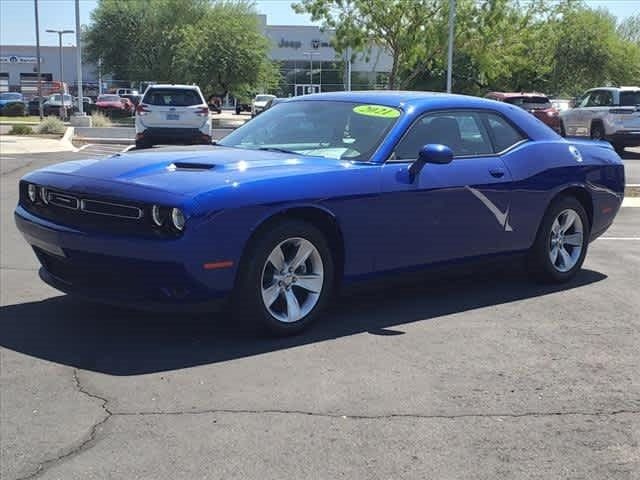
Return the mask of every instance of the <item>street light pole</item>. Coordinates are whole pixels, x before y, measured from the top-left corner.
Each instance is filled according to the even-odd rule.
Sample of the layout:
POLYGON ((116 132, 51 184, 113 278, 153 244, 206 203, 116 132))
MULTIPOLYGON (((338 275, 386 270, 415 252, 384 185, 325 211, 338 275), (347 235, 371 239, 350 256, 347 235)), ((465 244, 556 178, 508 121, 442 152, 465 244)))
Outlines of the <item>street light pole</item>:
POLYGON ((304 52, 304 55, 308 55, 310 60, 310 79, 311 89, 313 89, 313 55, 317 55, 320 53, 311 51, 309 52, 304 52))
POLYGON ((66 118, 66 107, 64 101, 64 81, 63 72, 64 74, 63 65, 63 55, 62 36, 65 34, 71 34, 75 32, 72 30, 61 30, 47 29, 46 32, 51 33, 57 33, 59 37, 59 53, 60 71, 61 93, 61 102, 60 113, 62 118, 66 118))
POLYGON ((456 10, 456 0, 450 0, 449 13, 449 27, 448 50, 447 73, 447 93, 451 93, 452 89, 453 48, 454 38, 454 30, 456 10))
POLYGON ((35 25, 36 33, 36 52, 37 60, 36 58, 37 68, 37 85, 38 105, 39 115, 41 122, 43 119, 42 93, 41 74, 41 59, 40 50, 39 27, 38 0, 34 0, 35 25))
POLYGON ((75 0, 76 31, 76 55, 77 77, 77 87, 78 109, 79 115, 84 116, 83 103, 83 90, 82 67, 81 42, 80 17, 80 13, 79 0, 75 0))

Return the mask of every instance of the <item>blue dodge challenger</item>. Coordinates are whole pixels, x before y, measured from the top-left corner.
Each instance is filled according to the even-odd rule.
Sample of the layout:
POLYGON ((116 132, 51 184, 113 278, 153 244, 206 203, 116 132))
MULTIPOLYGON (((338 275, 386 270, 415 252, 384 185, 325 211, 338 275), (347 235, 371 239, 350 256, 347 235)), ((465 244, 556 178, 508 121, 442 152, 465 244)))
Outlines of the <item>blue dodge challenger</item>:
POLYGON ((524 254, 531 275, 543 281, 565 282, 582 267, 589 243, 611 226, 624 195, 624 170, 620 159, 609 143, 563 139, 529 113, 513 105, 473 97, 417 92, 342 92, 299 97, 280 103, 209 148, 166 152, 140 152, 58 164, 28 174, 20 181, 20 199, 15 214, 16 224, 42 264, 40 275, 45 282, 62 291, 104 302, 165 310, 209 309, 222 299, 230 300, 232 311, 279 335, 299 332, 317 317, 341 285, 393 272, 508 254, 524 254))

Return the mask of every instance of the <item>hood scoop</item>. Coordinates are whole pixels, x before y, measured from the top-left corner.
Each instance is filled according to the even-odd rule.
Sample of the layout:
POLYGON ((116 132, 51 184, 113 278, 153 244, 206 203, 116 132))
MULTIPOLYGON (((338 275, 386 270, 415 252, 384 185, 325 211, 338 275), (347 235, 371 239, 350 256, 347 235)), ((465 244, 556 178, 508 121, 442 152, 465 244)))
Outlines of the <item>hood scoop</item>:
POLYGON ((215 165, 210 163, 185 162, 175 162, 168 166, 168 169, 172 171, 180 170, 185 171, 204 171, 213 169, 215 165))

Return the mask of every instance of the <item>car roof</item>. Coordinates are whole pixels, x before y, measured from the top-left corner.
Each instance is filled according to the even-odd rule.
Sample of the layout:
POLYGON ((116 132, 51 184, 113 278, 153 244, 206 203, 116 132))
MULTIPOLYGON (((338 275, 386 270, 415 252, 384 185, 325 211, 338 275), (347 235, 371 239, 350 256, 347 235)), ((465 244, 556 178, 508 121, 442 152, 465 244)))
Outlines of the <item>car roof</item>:
POLYGON ((152 84, 154 85, 150 85, 146 88, 151 89, 157 89, 155 88, 162 89, 188 89, 199 90, 199 87, 197 85, 175 84, 152 84))
POLYGON ((536 92, 488 92, 487 96, 491 95, 502 99, 520 97, 548 97, 545 94, 536 92))
POLYGON ((618 91, 635 91, 640 90, 640 87, 636 86, 627 86, 615 87, 609 86, 607 87, 598 87, 590 89, 587 91, 589 92, 597 90, 618 91))
POLYGON ((287 99, 288 102, 307 101, 338 101, 376 104, 395 107, 431 108, 489 108, 500 111, 500 103, 494 100, 471 96, 455 94, 449 94, 442 92, 412 91, 352 91, 350 92, 336 92, 304 95, 287 99))

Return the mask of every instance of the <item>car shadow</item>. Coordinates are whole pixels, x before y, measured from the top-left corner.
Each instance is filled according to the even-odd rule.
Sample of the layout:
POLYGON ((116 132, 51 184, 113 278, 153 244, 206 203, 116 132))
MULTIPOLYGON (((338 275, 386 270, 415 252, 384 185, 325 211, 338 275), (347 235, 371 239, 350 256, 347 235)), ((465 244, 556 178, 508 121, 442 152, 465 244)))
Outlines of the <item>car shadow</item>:
POLYGON ((396 282, 344 296, 309 330, 295 337, 283 338, 261 337, 242 328, 226 313, 211 314, 206 316, 160 315, 86 303, 69 296, 59 296, 40 301, 0 307, 0 346, 30 356, 86 370, 120 376, 159 372, 227 361, 366 332, 376 335, 403 335, 402 325, 414 322, 427 322, 442 316, 578 288, 605 279, 605 274, 584 269, 570 283, 559 285, 543 285, 532 283, 521 271, 505 268, 497 272, 448 277, 420 276, 411 283, 396 282))

